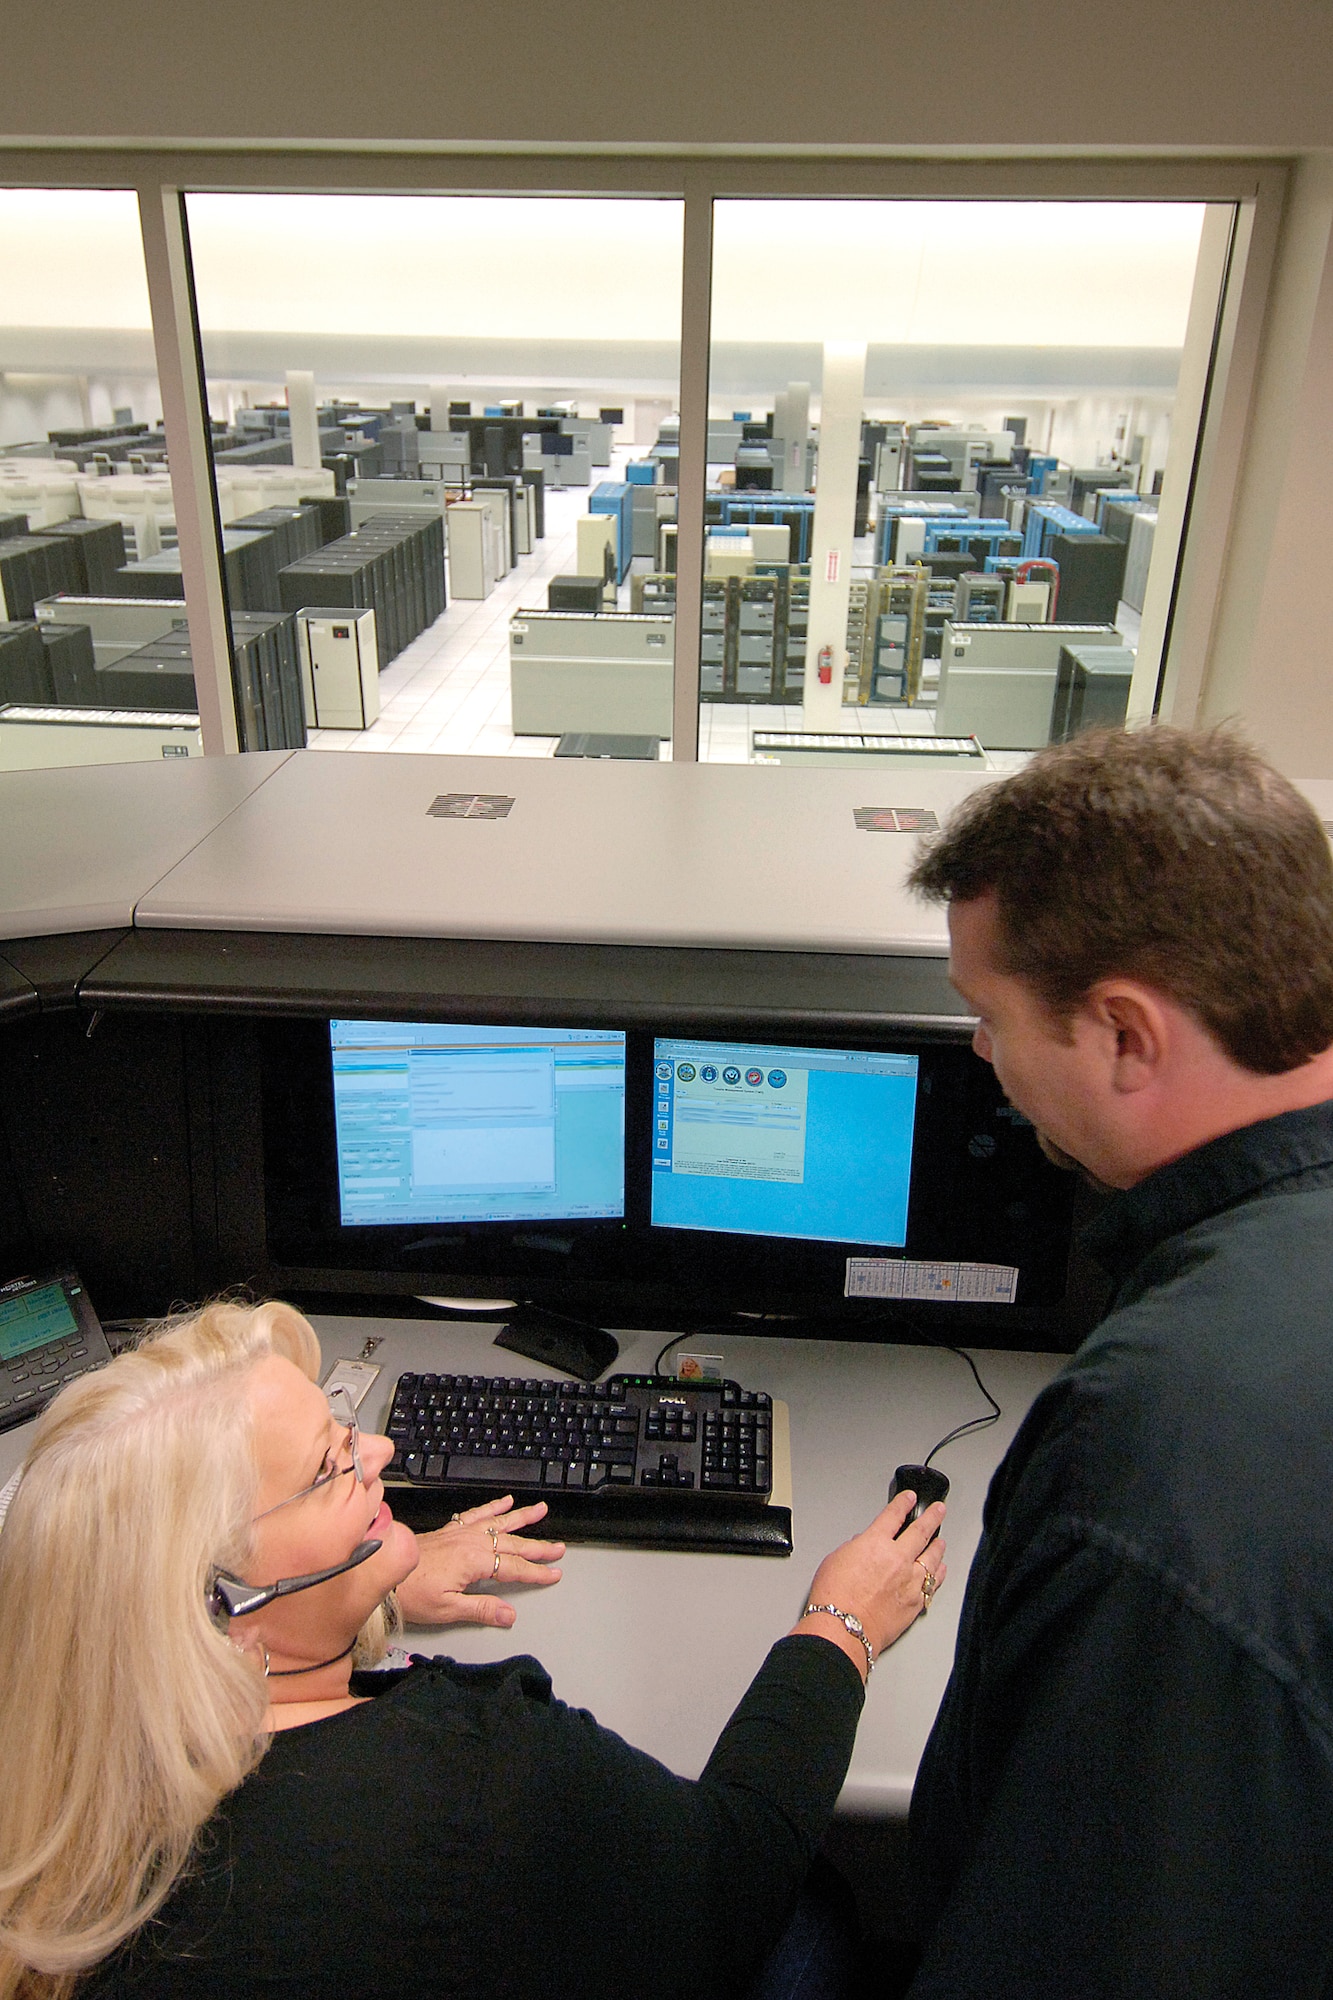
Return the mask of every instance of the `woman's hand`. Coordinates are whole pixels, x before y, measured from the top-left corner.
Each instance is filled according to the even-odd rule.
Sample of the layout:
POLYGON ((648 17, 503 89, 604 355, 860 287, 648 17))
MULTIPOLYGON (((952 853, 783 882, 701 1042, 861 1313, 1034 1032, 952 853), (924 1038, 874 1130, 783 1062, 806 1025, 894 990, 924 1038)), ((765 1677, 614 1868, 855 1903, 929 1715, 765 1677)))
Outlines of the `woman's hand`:
POLYGON ((417 1537, 420 1558, 417 1568, 398 1586, 396 1594, 400 1612, 409 1624, 431 1627, 467 1623, 509 1627, 515 1622, 515 1609, 502 1598, 491 1594, 467 1595, 472 1585, 494 1581, 507 1585, 549 1585, 558 1581, 565 1544, 526 1539, 518 1532, 538 1522, 548 1512, 544 1501, 515 1510, 512 1495, 464 1511, 443 1528, 417 1537))
MULTIPOLYGON (((817 1568, 806 1602, 832 1605, 859 1618, 876 1656, 895 1641, 920 1614, 946 1574, 945 1545, 937 1536, 946 1511, 943 1503, 935 1503, 905 1530, 902 1525, 915 1502, 915 1495, 908 1492, 897 1495, 866 1529, 833 1551, 817 1568)), ((836 1618, 818 1615, 802 1619, 794 1630, 830 1637, 866 1672, 865 1650, 836 1618)))

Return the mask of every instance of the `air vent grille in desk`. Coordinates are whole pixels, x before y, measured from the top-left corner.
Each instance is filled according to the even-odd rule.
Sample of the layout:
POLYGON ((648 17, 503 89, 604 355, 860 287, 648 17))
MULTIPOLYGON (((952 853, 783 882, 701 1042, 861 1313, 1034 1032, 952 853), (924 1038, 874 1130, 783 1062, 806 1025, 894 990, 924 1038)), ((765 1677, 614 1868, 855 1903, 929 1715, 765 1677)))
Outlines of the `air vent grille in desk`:
POLYGON ((408 1373, 399 1378, 387 1426, 396 1450, 386 1474, 398 1515, 421 1527, 483 1498, 512 1491, 519 1502, 543 1499, 549 1507, 547 1531, 567 1539, 625 1542, 648 1546, 790 1553, 790 1507, 774 1503, 774 1410, 770 1397, 732 1383, 686 1384, 664 1377, 619 1374, 602 1384, 408 1373))

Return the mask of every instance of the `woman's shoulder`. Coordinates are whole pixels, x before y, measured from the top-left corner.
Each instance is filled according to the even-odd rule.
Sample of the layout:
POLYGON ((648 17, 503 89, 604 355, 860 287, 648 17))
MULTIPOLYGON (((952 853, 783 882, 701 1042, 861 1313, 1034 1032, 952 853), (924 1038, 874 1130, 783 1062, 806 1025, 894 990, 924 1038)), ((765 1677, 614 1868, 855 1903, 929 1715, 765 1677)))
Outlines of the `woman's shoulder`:
POLYGON ((533 1656, 519 1655, 495 1662, 463 1663, 444 1655, 435 1656, 405 1653, 395 1647, 387 1665, 352 1673, 351 1693, 371 1699, 370 1707, 385 1700, 428 1703, 471 1697, 481 1699, 500 1694, 549 1703, 553 1686, 547 1672, 533 1656))
POLYGON ((349 1692, 358 1699, 350 1707, 275 1734, 263 1763, 270 1771, 288 1761, 308 1763, 312 1746, 329 1747, 333 1755, 342 1754, 350 1742, 381 1739, 417 1725, 444 1726, 458 1732, 485 1731, 489 1715, 511 1715, 520 1707, 552 1708, 551 1678, 537 1660, 526 1654, 488 1663, 462 1663, 447 1657, 398 1653, 394 1656, 386 1666, 353 1672, 349 1692))

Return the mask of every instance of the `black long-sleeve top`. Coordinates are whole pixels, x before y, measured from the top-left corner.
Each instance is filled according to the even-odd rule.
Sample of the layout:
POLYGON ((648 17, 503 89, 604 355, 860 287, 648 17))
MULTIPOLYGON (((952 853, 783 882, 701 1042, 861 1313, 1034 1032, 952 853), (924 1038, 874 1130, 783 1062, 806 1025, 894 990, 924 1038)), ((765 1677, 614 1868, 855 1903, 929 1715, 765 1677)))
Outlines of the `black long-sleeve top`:
POLYGON ((775 1645, 695 1782, 682 1779, 553 1695, 547 1674, 529 1657, 479 1667, 422 1660, 403 1673, 355 1677, 353 1690, 377 1697, 342 1714, 277 1734, 257 1770, 222 1804, 203 1832, 197 1864, 170 1896, 162 1915, 87 1982, 97 2000, 151 2000, 188 1993, 192 2000, 324 2000, 367 1993, 383 2000, 459 1995, 471 2000, 558 2000, 629 1994, 636 2000, 702 2000, 741 1993, 780 1933, 844 1781, 864 1696, 858 1672, 829 1641, 798 1635, 775 1645))
POLYGON ((910 2000, 1300 2000, 1333 1995, 1333 1104, 1265 1121, 1210 1143, 1113 1199, 1093 1225, 1091 1248, 1119 1283, 1110 1314, 1033 1406, 993 1482, 960 1623, 955 1669, 919 1772, 910 1817, 924 1957, 910 2000))

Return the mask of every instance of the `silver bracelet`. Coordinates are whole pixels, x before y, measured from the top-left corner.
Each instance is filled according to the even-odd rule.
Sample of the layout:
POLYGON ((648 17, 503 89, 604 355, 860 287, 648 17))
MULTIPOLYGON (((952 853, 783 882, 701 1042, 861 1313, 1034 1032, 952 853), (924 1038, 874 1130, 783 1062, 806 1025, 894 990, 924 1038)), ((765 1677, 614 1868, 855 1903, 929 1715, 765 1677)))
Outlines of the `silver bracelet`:
POLYGON ((871 1672, 875 1663, 875 1654, 861 1622, 856 1616, 830 1604, 819 1604, 811 1602, 806 1605, 802 1618, 817 1613, 827 1614, 840 1621, 851 1635, 859 1641, 865 1651, 867 1663, 867 1675, 871 1672))

